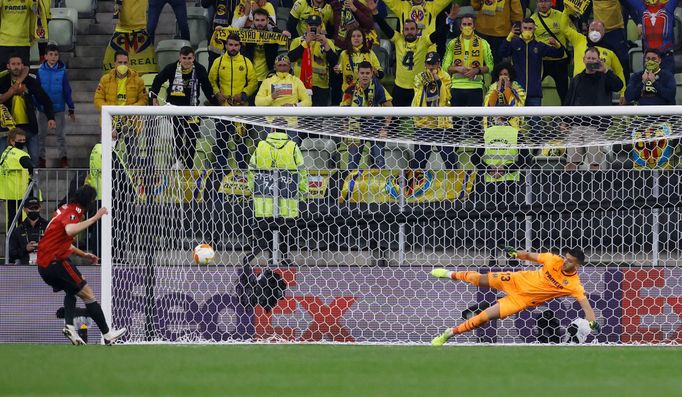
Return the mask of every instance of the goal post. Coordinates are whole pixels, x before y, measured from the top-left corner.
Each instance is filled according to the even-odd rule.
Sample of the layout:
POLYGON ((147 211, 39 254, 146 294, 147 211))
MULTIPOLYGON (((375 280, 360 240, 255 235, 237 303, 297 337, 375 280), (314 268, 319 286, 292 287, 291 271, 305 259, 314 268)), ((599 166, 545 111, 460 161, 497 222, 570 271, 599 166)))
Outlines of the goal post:
MULTIPOLYGON (((183 343, 295 341, 413 344, 427 343, 447 326, 454 326, 480 302, 492 303, 503 294, 460 283, 431 279, 430 270, 435 267, 486 272, 536 269, 536 265, 505 259, 499 246, 510 245, 533 251, 552 251, 575 246, 585 250, 588 264, 581 270, 581 280, 602 324, 602 333, 588 337, 588 342, 624 344, 679 344, 682 340, 679 318, 682 314, 681 214, 682 167, 678 157, 682 107, 375 108, 335 107, 106 107, 102 111, 102 202, 112 214, 102 219, 102 307, 111 324, 130 328, 126 343, 183 343), (210 265, 196 265, 191 258, 194 245, 209 243, 217 253, 210 265), (271 146, 267 169, 246 166, 262 140, 271 146), (260 194, 271 198, 269 206, 255 208, 260 194), (304 163, 291 166, 298 150, 304 163), (280 146, 289 139, 299 145, 280 146)), ((560 298, 455 338, 456 343, 528 343, 566 341, 570 322, 583 315, 574 299, 560 298)))

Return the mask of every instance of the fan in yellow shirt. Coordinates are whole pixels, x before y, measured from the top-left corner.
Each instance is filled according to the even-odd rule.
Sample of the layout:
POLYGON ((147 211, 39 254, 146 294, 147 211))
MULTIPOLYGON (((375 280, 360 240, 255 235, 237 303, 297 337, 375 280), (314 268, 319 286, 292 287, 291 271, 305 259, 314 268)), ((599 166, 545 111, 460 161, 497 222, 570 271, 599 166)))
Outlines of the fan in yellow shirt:
MULTIPOLYGON (((451 94, 450 87, 451 82, 449 74, 441 69, 440 57, 437 52, 430 52, 426 55, 425 64, 425 70, 416 75, 414 79, 414 96, 411 107, 444 107, 450 105, 451 94)), ((435 137, 445 137, 454 125, 450 117, 414 117, 416 141, 421 142, 427 142, 435 137)), ((425 169, 432 150, 432 145, 416 144, 414 150, 414 159, 411 165, 413 169, 425 169)), ((438 151, 445 164, 447 169, 455 169, 457 162, 457 156, 453 147, 437 147, 438 151)))
POLYGON ((361 29, 354 29, 349 32, 350 36, 350 46, 339 55, 339 62, 334 68, 334 72, 342 74, 343 78, 342 87, 342 91, 345 92, 349 85, 356 81, 358 76, 358 66, 361 62, 366 61, 372 65, 374 75, 380 79, 383 78, 384 72, 375 53, 367 47, 366 35, 361 29))
MULTIPOLYGON (((255 106, 312 106, 312 101, 311 97, 303 83, 299 78, 291 74, 291 64, 289 58, 285 55, 281 55, 277 57, 275 64, 275 73, 263 81, 255 99, 255 106)), ((289 127, 297 127, 297 117, 286 117, 285 120, 289 127)), ((300 145, 303 140, 295 133, 289 133, 290 139, 300 145)), ((267 117, 267 123, 276 123, 282 118, 271 117, 267 117)))
POLYGON ((322 24, 327 25, 332 19, 333 11, 330 5, 326 4, 325 0, 296 0, 293 6, 292 6, 287 24, 287 30, 297 36, 303 35, 308 30, 307 21, 309 16, 314 15, 320 16, 322 20, 322 24))
POLYGON ((418 25, 419 35, 428 30, 432 31, 435 30, 435 24, 437 15, 446 7, 452 3, 452 0, 434 0, 430 1, 420 0, 383 0, 386 5, 398 18, 401 24, 400 31, 403 31, 403 23, 408 20, 412 20, 418 25))

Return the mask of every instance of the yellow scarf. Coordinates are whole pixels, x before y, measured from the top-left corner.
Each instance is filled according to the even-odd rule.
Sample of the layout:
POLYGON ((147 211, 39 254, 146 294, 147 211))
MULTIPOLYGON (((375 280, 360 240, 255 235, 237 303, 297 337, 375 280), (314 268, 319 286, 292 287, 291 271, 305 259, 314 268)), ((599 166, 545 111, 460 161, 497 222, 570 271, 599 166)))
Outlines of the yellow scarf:
POLYGON ((476 68, 480 68, 483 64, 483 47, 480 38, 475 34, 471 36, 469 48, 465 51, 464 46, 464 38, 460 35, 454 39, 453 52, 453 64, 456 66, 460 66, 476 68))

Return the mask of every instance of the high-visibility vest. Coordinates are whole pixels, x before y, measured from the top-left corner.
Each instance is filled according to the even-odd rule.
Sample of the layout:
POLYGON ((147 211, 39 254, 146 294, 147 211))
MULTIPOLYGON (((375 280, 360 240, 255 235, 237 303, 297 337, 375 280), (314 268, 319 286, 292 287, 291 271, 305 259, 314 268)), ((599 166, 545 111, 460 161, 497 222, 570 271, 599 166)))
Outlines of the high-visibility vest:
POLYGON ((28 170, 23 167, 20 163, 21 157, 29 157, 27 153, 12 146, 8 146, 0 157, 0 199, 11 200, 22 200, 29 183, 29 175, 28 170))
MULTIPOLYGON (((482 159, 484 164, 490 167, 507 167, 515 163, 518 157, 519 152, 517 147, 518 137, 518 129, 508 126, 494 126, 486 128, 484 134, 485 151, 482 159)), ((486 183, 493 182, 516 181, 520 181, 520 171, 514 170, 495 175, 489 172, 485 174, 484 179, 486 183)))
POLYGON ((296 218, 299 213, 298 208, 300 193, 308 192, 308 182, 307 173, 304 168, 304 162, 299 146, 284 133, 270 133, 266 139, 260 142, 250 160, 249 169, 249 183, 253 196, 254 213, 255 217, 271 217, 296 218), (278 208, 276 215, 274 209, 274 191, 275 183, 277 188, 278 208))
POLYGON ((91 186, 96 189, 97 193, 97 199, 100 200, 102 199, 102 184, 101 180, 102 168, 102 147, 101 143, 97 143, 93 148, 90 155, 89 164, 89 173, 86 179, 85 183, 91 186))

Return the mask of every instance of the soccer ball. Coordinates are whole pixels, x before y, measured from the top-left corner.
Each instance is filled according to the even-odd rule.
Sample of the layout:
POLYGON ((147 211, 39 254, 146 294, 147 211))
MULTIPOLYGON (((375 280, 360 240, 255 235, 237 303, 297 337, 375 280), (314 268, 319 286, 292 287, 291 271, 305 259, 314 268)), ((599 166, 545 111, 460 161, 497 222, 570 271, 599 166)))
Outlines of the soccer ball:
POLYGON ((587 320, 582 318, 577 318, 570 324, 567 330, 567 342, 572 343, 584 343, 591 332, 591 329, 587 320))
POLYGON ((199 244, 194 248, 193 253, 194 262, 197 264, 207 264, 212 261, 215 255, 215 252, 212 247, 208 244, 199 244))

